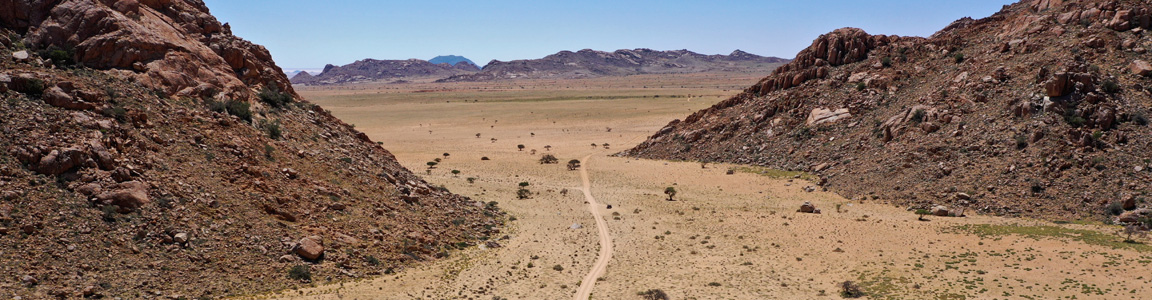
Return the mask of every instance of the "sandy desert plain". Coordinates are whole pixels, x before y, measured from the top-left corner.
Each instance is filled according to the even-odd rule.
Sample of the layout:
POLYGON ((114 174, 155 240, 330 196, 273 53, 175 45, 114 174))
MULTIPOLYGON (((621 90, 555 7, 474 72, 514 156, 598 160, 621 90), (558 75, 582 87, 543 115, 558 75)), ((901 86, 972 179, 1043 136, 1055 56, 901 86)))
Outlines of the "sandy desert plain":
POLYGON ((840 283, 854 280, 871 299, 1146 299, 1152 295, 1152 246, 1122 242, 1118 226, 1076 221, 1064 223, 974 215, 963 218, 930 217, 921 222, 913 212, 877 200, 860 203, 823 191, 805 192, 810 175, 743 166, 629 159, 610 155, 637 144, 666 124, 736 94, 763 74, 705 74, 569 80, 530 80, 489 83, 436 83, 370 84, 336 87, 300 87, 301 94, 381 143, 409 168, 456 193, 487 202, 496 200, 512 219, 497 241, 499 248, 483 246, 452 253, 447 258, 405 266, 393 274, 339 283, 319 282, 312 288, 255 296, 251 298, 310 299, 585 299, 578 291, 583 283, 594 299, 647 299, 639 293, 658 288, 672 299, 840 299, 840 283), (589 273, 602 253, 595 215, 603 217, 612 249, 603 273, 589 273), (580 171, 568 171, 564 164, 571 159, 581 159, 595 203, 587 203, 580 171), (803 214, 796 211, 806 200, 816 204, 823 214, 803 214), (516 199, 519 182, 529 182, 530 199, 516 199), (676 201, 667 201, 663 191, 671 185, 677 189, 676 201), (539 164, 543 154, 556 155, 560 164, 539 164), (427 161, 443 160, 427 174, 427 161))

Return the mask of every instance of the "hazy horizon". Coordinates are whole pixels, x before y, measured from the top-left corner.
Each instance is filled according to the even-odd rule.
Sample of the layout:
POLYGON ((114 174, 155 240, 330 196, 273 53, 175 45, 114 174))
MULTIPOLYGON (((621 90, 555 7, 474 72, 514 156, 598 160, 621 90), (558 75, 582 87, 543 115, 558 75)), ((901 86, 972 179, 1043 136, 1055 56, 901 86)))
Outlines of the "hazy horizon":
POLYGON ((780 1, 677 2, 643 1, 616 3, 607 1, 546 3, 519 0, 487 2, 448 1, 401 3, 356 0, 321 2, 295 0, 275 1, 235 1, 205 0, 212 13, 222 22, 230 23, 236 35, 267 47, 280 67, 289 70, 321 69, 325 64, 344 65, 363 59, 400 60, 413 58, 427 60, 439 55, 465 56, 481 66, 493 60, 507 61, 539 58, 562 51, 589 49, 609 52, 621 49, 687 50, 703 54, 728 54, 738 49, 755 55, 791 58, 820 35, 842 27, 858 27, 872 34, 927 36, 963 17, 984 18, 1000 10, 1000 6, 1016 2, 1006 0, 940 1, 887 0, 870 2, 821 0, 799 3, 780 1))

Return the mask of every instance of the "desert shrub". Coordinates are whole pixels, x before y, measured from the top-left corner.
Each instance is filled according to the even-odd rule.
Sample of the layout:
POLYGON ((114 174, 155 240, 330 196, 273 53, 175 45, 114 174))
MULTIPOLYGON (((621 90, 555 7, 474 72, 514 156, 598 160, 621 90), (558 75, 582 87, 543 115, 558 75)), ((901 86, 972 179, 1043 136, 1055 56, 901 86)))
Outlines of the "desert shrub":
POLYGON ((841 291, 840 293, 841 297, 846 298, 858 298, 864 296, 864 292, 862 290, 858 285, 851 281, 845 281, 840 284, 841 291))
POLYGON ((311 274, 310 267, 306 265, 296 265, 289 269, 288 273, 288 277, 291 279, 304 281, 311 280, 311 274))
POLYGON ((517 198, 520 199, 526 199, 530 197, 531 197, 531 193, 528 189, 521 188, 517 190, 517 198))
POLYGON ((111 107, 107 107, 101 110, 101 113, 106 116, 115 119, 120 122, 123 123, 128 120, 127 111, 125 108, 118 106, 113 106, 111 107))
POLYGON ((883 67, 891 67, 892 59, 889 57, 884 57, 881 59, 881 63, 883 67))
POLYGON ((271 122, 266 121, 262 121, 261 126, 269 137, 274 140, 279 140, 282 136, 281 125, 279 121, 271 122))
POLYGON ((466 179, 469 184, 470 184, 474 183, 476 179, 475 177, 469 177, 467 178, 466 179))
POLYGON ((264 154, 266 159, 272 160, 274 157, 275 148, 269 144, 265 144, 264 147, 264 154))
POLYGON ((539 161, 542 164, 557 164, 558 162, 558 157, 557 159, 554 155, 548 154, 544 154, 539 161))
POLYGON ((1131 115, 1131 120, 1137 125, 1142 126, 1146 126, 1149 122, 1148 118, 1141 112, 1136 112, 1131 115))
POLYGON ((561 265, 557 264, 552 267, 553 270, 558 271, 563 271, 564 269, 561 265))
POLYGON ((855 87, 856 90, 859 91, 863 91, 866 87, 866 85, 862 82, 858 83, 857 84, 855 87))
POLYGON ((45 89, 47 89, 47 86, 44 81, 36 78, 31 78, 26 80, 20 81, 13 81, 11 88, 16 91, 23 93, 30 96, 36 97, 40 97, 45 89))
POLYGON ((50 59, 55 66, 62 67, 71 66, 75 64, 73 51, 70 49, 63 49, 53 45, 38 52, 38 54, 43 58, 50 59))
POLYGON ((343 157, 339 159, 341 161, 348 164, 352 164, 353 162, 353 160, 351 158, 347 157, 343 157))
POLYGON ((712 282, 708 283, 708 286, 714 287, 718 287, 722 286, 722 284, 718 282, 712 282))
POLYGON ((278 89, 274 88, 265 87, 257 94, 261 101, 275 108, 282 108, 293 101, 292 97, 286 93, 280 92, 278 89))
POLYGON ((530 185, 530 183, 526 182, 521 182, 517 185, 522 188, 526 187, 530 185))
POLYGON ((209 109, 216 112, 227 113, 231 115, 236 116, 250 123, 252 114, 250 108, 250 104, 244 101, 230 99, 223 102, 212 100, 207 100, 209 109))
POLYGON ((917 109, 917 110, 913 112, 913 114, 911 118, 911 121, 915 123, 919 123, 923 122, 926 115, 925 111, 921 109, 917 109))
POLYGON ((482 161, 486 161, 490 160, 489 158, 485 156, 486 157, 482 157, 481 159, 482 161))
POLYGON ((1084 118, 1074 115, 1066 115, 1064 118, 1067 124, 1068 123, 1070 126, 1075 127, 1079 127, 1083 126, 1086 121, 1084 118))
POLYGON ((965 60, 965 55, 962 53, 956 53, 953 57, 954 61, 958 64, 964 62, 965 60))
POLYGON ((1123 205, 1121 202, 1115 201, 1110 203, 1105 207, 1105 211, 1108 215, 1113 216, 1119 215, 1123 213, 1124 212, 1123 205))
POLYGON ((1028 141, 1026 136, 1021 134, 1022 135, 1016 135, 1014 138, 1017 149, 1023 149, 1027 147, 1028 145, 1028 141))
POLYGON ((380 264, 381 263, 379 259, 373 256, 368 256, 367 258, 366 256, 366 261, 369 265, 374 266, 379 266, 380 264))
POLYGON ((1120 86, 1115 80, 1109 79, 1104 81, 1101 85, 1101 89, 1105 92, 1111 94, 1119 92, 1121 90, 1120 86))
POLYGON ((663 291, 659 289, 651 289, 643 292, 638 292, 637 295, 640 295, 643 299, 648 300, 668 300, 669 298, 667 294, 663 291))

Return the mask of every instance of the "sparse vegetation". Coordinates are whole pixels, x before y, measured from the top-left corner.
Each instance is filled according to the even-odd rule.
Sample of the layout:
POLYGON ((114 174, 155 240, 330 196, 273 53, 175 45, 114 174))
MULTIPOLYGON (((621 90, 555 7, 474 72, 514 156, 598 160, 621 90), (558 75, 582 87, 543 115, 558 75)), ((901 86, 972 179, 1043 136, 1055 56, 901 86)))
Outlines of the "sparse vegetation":
POLYGON ((667 294, 663 291, 659 289, 651 289, 646 291, 638 292, 637 295, 641 296, 645 300, 668 300, 669 298, 667 294))
POLYGON ((1101 84, 1101 90, 1106 93, 1113 94, 1119 92, 1121 89, 1120 85, 1116 81, 1112 79, 1105 79, 1101 84))
POLYGON ((558 162, 558 157, 557 159, 554 155, 548 154, 546 154, 542 156, 540 160, 539 159, 540 164, 557 164, 558 162))
POLYGON ((310 281, 312 278, 310 267, 306 265, 296 265, 290 268, 288 272, 288 276, 290 279, 304 281, 310 281))
POLYGON ((518 151, 523 151, 524 148, 525 150, 525 145, 521 144, 519 144, 517 145, 518 151))
POLYGON ((851 281, 844 281, 839 285, 841 290, 839 295, 844 298, 859 298, 864 296, 864 292, 862 290, 858 285, 851 281))
POLYGON ((955 53, 952 57, 955 63, 959 64, 965 61, 965 55, 962 53, 955 53))
POLYGON ((579 160, 573 159, 574 160, 570 160, 567 164, 567 169, 571 171, 571 170, 575 170, 579 168, 581 166, 581 162, 579 160))
POLYGON ((664 189, 664 194, 668 195, 667 201, 674 201, 674 197, 677 193, 677 190, 673 187, 666 187, 665 191, 664 189))
POLYGON ((276 87, 271 87, 265 86, 258 94, 259 99, 263 102, 274 108, 284 108, 285 106, 293 101, 293 99, 289 94, 279 91, 276 87))
POLYGON ((918 109, 914 111, 912 116, 910 120, 914 123, 918 124, 924 121, 925 115, 926 117, 926 112, 922 109, 918 109))
POLYGON ((563 271, 564 269, 561 265, 557 264, 552 267, 553 270, 558 271, 563 271))

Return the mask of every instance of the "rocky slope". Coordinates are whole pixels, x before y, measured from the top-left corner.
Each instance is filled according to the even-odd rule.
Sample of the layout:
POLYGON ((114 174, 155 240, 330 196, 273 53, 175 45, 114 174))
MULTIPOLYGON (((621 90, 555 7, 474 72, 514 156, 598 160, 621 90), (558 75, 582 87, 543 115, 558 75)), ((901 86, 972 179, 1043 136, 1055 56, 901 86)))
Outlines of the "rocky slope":
POLYGON ((292 78, 292 83, 297 84, 320 85, 399 79, 424 78, 443 78, 455 75, 475 73, 481 69, 470 63, 459 63, 454 65, 446 63, 433 64, 427 61, 417 59, 403 60, 384 60, 366 59, 342 66, 327 65, 322 73, 310 76, 306 76, 302 73, 292 78))
POLYGON ((961 19, 928 38, 870 35, 859 29, 841 29, 819 37, 793 60, 739 95, 669 124, 636 148, 621 153, 637 157, 729 162, 815 172, 826 187, 853 199, 886 201, 922 208, 938 204, 985 213, 1060 219, 1100 219, 1148 204, 1152 162, 1152 129, 1147 125, 1152 103, 1152 68, 1148 65, 1149 34, 1152 0, 1031 0, 1007 6, 995 15, 979 20, 961 19))
POLYGON ((504 62, 494 60, 484 67, 480 73, 453 76, 440 81, 445 82, 472 81, 485 81, 522 78, 584 78, 608 76, 622 76, 642 74, 693 73, 708 72, 761 72, 770 70, 789 60, 772 57, 762 57, 738 50, 729 55, 704 55, 685 50, 659 51, 648 49, 620 50, 613 52, 605 52, 586 49, 575 52, 564 51, 539 59, 504 62))
POLYGON ((37 0, 0 0, 0 132, 0 262, 0 298, 216 298, 299 286, 310 280, 324 282, 388 272, 409 262, 443 256, 447 250, 467 246, 496 231, 501 219, 494 207, 431 186, 399 165, 391 154, 321 108, 299 98, 264 48, 231 35, 227 26, 215 20, 200 0, 43 1, 37 0))

